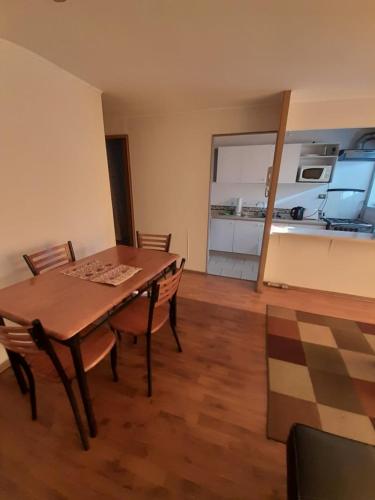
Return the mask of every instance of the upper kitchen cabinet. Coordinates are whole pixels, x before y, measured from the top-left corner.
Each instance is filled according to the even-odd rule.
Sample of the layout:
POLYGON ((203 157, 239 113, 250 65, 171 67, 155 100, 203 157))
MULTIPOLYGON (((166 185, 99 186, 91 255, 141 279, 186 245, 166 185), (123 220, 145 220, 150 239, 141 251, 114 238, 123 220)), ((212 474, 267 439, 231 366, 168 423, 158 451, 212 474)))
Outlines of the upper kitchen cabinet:
POLYGON ((217 173, 217 183, 263 183, 266 181, 267 169, 272 166, 273 160, 274 145, 253 145, 249 146, 230 146, 218 148, 217 173))
MULTIPOLYGON (((275 145, 271 144, 268 145, 230 146, 218 148, 216 182, 221 183, 265 183, 268 169, 273 163, 275 145)), ((279 181, 282 183, 295 183, 301 154, 301 144, 286 144, 283 151, 279 181)))
POLYGON ((266 181, 268 168, 272 166, 274 153, 274 145, 256 145, 254 146, 246 146, 244 152, 244 157, 242 170, 241 174, 243 183, 265 183, 266 181))
POLYGON ((284 144, 279 176, 278 183, 295 183, 296 181, 298 169, 300 161, 302 144, 284 144))
POLYGON ((245 154, 244 149, 247 147, 233 146, 229 146, 227 147, 219 147, 218 149, 216 182, 221 183, 240 183, 242 176, 242 169, 245 162, 245 154))

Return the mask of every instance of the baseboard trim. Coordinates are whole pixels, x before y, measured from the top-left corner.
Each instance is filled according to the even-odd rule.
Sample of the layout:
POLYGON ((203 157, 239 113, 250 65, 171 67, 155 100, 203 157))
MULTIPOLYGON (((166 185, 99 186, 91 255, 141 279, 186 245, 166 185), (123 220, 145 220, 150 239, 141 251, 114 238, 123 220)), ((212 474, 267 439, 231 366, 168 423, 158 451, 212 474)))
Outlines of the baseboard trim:
POLYGON ((10 364, 9 360, 5 360, 1 363, 0 364, 0 373, 1 373, 7 369, 9 368, 10 364))
POLYGON ((287 288, 281 288, 273 287, 268 285, 269 282, 264 281, 264 285, 268 288, 273 288, 281 290, 285 292, 292 290, 306 292, 312 293, 310 292, 318 293, 329 296, 333 296, 337 297, 360 300, 366 302, 375 303, 375 298, 362 296, 358 295, 344 293, 325 290, 316 289, 310 288, 291 285, 287 285, 287 288))
POLYGON ((184 269, 184 273, 190 273, 204 275, 208 275, 208 273, 204 271, 200 271, 187 269, 184 269))

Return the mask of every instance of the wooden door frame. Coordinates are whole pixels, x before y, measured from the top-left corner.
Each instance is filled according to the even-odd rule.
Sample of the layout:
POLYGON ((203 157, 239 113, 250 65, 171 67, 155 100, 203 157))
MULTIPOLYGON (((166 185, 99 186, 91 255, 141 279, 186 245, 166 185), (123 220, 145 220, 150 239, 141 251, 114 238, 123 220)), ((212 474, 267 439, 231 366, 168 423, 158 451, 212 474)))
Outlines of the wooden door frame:
POLYGON ((291 90, 287 90, 282 93, 282 100, 280 118, 272 168, 272 172, 269 185, 268 200, 261 251, 256 289, 257 292, 261 293, 264 286, 264 276, 266 263, 267 259, 270 235, 273 217, 273 211, 275 203, 282 156, 285 139, 287 122, 291 95, 291 90))
POLYGON ((260 258, 259 263, 258 276, 256 282, 256 291, 261 293, 264 285, 263 282, 271 229, 279 175, 281 164, 281 158, 285 139, 288 114, 291 94, 291 90, 282 91, 282 99, 280 116, 278 129, 267 131, 231 133, 213 134, 211 138, 211 158, 209 184, 208 211, 207 237, 206 254, 206 274, 208 271, 209 242, 209 237, 211 213, 211 195, 214 161, 214 137, 247 135, 276 134, 276 140, 275 149, 268 195, 268 200, 265 221, 260 258))
POLYGON ((224 133, 213 134, 211 138, 211 154, 210 173, 208 191, 209 189, 208 204, 208 215, 207 234, 206 257, 206 261, 205 272, 208 273, 209 247, 210 224, 211 216, 211 198, 212 184, 214 164, 214 139, 217 137, 224 137, 248 135, 254 135, 275 134, 277 137, 278 131, 277 129, 275 130, 260 131, 224 133))
POLYGON ((128 186, 125 185, 125 192, 128 196, 130 211, 130 223, 131 245, 135 247, 135 226, 134 219, 133 196, 133 192, 131 170, 129 140, 128 134, 123 134, 119 135, 115 134, 109 134, 105 136, 105 140, 109 139, 122 139, 123 154, 123 158, 126 159, 127 164, 123 163, 123 168, 125 172, 125 177, 128 182, 128 186))

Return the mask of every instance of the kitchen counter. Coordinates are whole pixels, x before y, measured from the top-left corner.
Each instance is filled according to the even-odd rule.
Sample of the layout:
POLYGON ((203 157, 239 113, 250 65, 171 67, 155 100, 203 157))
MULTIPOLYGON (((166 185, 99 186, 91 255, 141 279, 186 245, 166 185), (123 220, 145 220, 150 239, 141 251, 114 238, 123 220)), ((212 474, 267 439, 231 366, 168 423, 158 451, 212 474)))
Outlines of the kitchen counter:
POLYGON ((315 228, 295 227, 294 220, 292 223, 287 225, 283 224, 272 224, 271 229, 271 235, 293 235, 305 237, 317 237, 334 240, 366 241, 375 241, 375 233, 364 233, 348 231, 339 231, 325 230, 323 231, 315 228))
MULTIPOLYGON (((321 220, 305 219, 301 220, 285 219, 280 218, 276 218, 271 221, 276 224, 298 225, 302 224, 307 225, 317 226, 323 228, 326 226, 326 222, 321 220)), ((212 215, 212 218, 216 219, 239 220, 247 221, 264 222, 266 218, 262 217, 251 217, 231 215, 212 215)))
POLYGON ((314 227, 299 227, 288 225, 272 224, 264 280, 264 282, 302 288, 367 297, 375 299, 375 268, 374 264, 375 248, 375 239, 373 233, 362 233, 341 231, 321 230, 314 227))

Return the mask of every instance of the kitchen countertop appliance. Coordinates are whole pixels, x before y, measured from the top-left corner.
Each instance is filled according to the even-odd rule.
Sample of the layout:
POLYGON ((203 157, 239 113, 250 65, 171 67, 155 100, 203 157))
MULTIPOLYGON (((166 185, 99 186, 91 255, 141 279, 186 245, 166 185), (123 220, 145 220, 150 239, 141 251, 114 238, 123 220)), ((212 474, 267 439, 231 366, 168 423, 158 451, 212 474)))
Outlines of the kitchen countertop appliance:
POLYGON ((326 227, 327 230, 344 231, 360 232, 365 233, 370 233, 374 231, 374 225, 370 223, 357 219, 332 218, 324 218, 327 224, 326 227))
POLYGON ((331 179, 333 171, 333 165, 327 165, 310 165, 300 166, 297 173, 297 177, 296 182, 319 183, 329 183, 331 179))
POLYGON ((303 216, 304 214, 305 208, 301 206, 295 206, 297 207, 293 207, 290 211, 290 216, 295 220, 303 220, 303 216))

